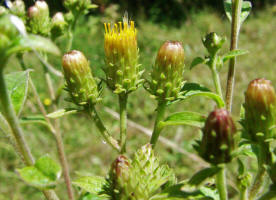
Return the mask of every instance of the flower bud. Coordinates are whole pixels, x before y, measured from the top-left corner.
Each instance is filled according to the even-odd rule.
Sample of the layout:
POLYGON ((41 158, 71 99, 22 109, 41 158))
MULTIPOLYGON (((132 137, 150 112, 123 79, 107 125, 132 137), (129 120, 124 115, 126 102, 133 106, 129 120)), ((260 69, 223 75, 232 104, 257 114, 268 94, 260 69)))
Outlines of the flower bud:
POLYGON ((105 37, 104 45, 106 60, 106 66, 104 69, 106 76, 107 85, 116 93, 127 93, 135 90, 142 81, 140 77, 142 73, 139 69, 138 59, 137 36, 137 31, 134 26, 134 22, 132 20, 129 25, 127 22, 115 24, 111 29, 111 24, 105 24, 105 37))
POLYGON ((58 12, 53 16, 52 21, 52 27, 51 32, 53 37, 55 38, 61 36, 63 33, 67 24, 65 20, 62 12, 58 12))
POLYGON ((231 161, 232 157, 231 155, 236 146, 235 142, 235 138, 236 128, 234 123, 230 115, 227 110, 223 109, 217 109, 210 113, 205 123, 205 127, 203 129, 203 136, 202 140, 199 145, 198 149, 200 156, 208 162, 214 164, 227 163, 231 161))
POLYGON ((44 1, 38 0, 40 1, 36 1, 35 5, 30 7, 28 10, 29 24, 29 28, 32 33, 37 34, 43 35, 45 36, 49 35, 50 29, 51 28, 50 24, 49 9, 47 3, 44 1))
POLYGON ((121 155, 119 156, 118 156, 114 162, 113 162, 111 170, 112 170, 113 178, 114 178, 118 181, 115 182, 119 182, 121 181, 126 182, 128 180, 129 176, 129 174, 130 162, 126 156, 122 155, 121 155))
POLYGON ((99 95, 98 91, 97 84, 91 72, 89 65, 89 63, 85 56, 79 51, 74 50, 67 53, 63 56, 62 64, 67 85, 67 88, 66 88, 69 92, 74 103, 78 105, 80 105, 95 104, 98 100, 99 102, 99 95))
POLYGON ((25 5, 24 1, 20 0, 17 0, 13 2, 11 7, 10 9, 12 14, 16 15, 22 19, 23 19, 24 21, 26 12, 25 9, 25 5))
POLYGON ((214 55, 222 46, 226 40, 227 39, 219 37, 216 33, 212 32, 208 34, 202 39, 202 41, 205 47, 211 55, 214 55))
POLYGON ((247 90, 245 94, 245 104, 244 102, 245 116, 244 123, 246 132, 249 138, 253 141, 263 141, 267 139, 275 137, 273 134, 273 126, 275 126, 275 114, 276 96, 274 88, 269 80, 263 79, 255 79, 249 83, 247 90))
POLYGON ((166 41, 160 48, 157 55, 155 63, 151 75, 150 87, 149 89, 152 94, 156 98, 160 100, 164 100, 168 101, 177 99, 180 94, 180 91, 184 83, 183 79, 184 65, 184 51, 183 47, 181 43, 176 41, 166 41))
POLYGON ((64 2, 64 6, 69 10, 76 14, 79 13, 86 14, 86 12, 90 9, 91 5, 91 0, 65 0, 64 2))

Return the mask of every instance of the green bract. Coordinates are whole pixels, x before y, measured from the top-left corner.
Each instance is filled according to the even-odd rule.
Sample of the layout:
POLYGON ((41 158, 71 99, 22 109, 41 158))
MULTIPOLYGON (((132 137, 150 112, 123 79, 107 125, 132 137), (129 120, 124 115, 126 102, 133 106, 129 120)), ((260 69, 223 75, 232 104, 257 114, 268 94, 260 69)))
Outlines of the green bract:
POLYGON ((265 141, 266 139, 270 139, 275 137, 274 127, 276 122, 275 116, 276 96, 274 88, 269 80, 263 79, 255 79, 249 83, 248 88, 245 94, 245 101, 244 105, 245 113, 245 117, 243 122, 246 134, 251 140, 255 142, 260 141, 265 141))
POLYGON ((212 32, 208 34, 202 39, 202 41, 205 47, 211 55, 214 55, 222 46, 226 40, 227 39, 219 37, 216 33, 212 32))
POLYGON ((184 68, 184 50, 181 43, 176 41, 166 41, 160 48, 157 55, 155 64, 152 71, 151 76, 151 81, 149 81, 150 86, 148 89, 153 96, 157 99, 163 101, 169 101, 177 99, 181 96, 180 90, 184 84, 183 76, 184 68))
POLYGON ((74 103, 78 105, 80 105, 95 104, 98 100, 99 102, 99 95, 96 81, 95 80, 90 69, 88 60, 86 58, 80 51, 73 50, 65 54, 63 57, 62 63, 65 77, 67 85, 66 86, 66 90, 68 90, 74 103))
POLYGON ((210 113, 205 123, 205 127, 203 129, 203 138, 196 147, 201 157, 211 164, 229 163, 232 159, 232 153, 236 146, 235 139, 236 128, 234 123, 230 115, 227 110, 223 109, 217 109, 210 113))

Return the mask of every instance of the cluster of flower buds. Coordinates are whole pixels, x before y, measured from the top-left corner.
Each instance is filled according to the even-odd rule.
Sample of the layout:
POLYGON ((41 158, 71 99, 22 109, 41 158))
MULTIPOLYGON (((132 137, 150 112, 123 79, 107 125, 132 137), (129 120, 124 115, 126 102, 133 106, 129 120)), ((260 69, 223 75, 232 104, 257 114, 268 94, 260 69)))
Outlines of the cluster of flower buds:
POLYGON ((73 14, 81 13, 85 14, 89 9, 93 7, 92 3, 91 5, 91 0, 65 0, 64 2, 64 6, 69 10, 73 12, 73 14))
POLYGON ((274 88, 269 80, 263 79, 255 79, 249 83, 247 90, 245 94, 245 101, 244 106, 245 112, 244 125, 245 131, 247 135, 252 141, 256 142, 265 141, 275 137, 274 127, 276 122, 275 108, 276 104, 276 96, 274 88))
POLYGON ((11 13, 19 17, 23 20, 25 21, 26 16, 25 5, 24 1, 20 0, 15 0, 12 4, 11 2, 10 9, 11 13))
POLYGON ((226 39, 224 36, 223 38, 219 37, 216 33, 212 32, 208 34, 202 39, 202 41, 205 47, 210 54, 211 55, 215 55, 219 50, 222 46, 226 40, 226 39))
POLYGON ((176 41, 166 41, 160 48, 157 55, 155 63, 151 75, 151 81, 149 81, 150 86, 148 89, 152 96, 157 99, 163 101, 169 101, 177 99, 181 94, 181 89, 184 84, 183 76, 184 70, 184 51, 183 47, 181 43, 176 41))
POLYGON ((130 23, 126 22, 115 24, 111 28, 111 24, 105 24, 105 37, 104 45, 106 60, 106 66, 104 70, 106 74, 106 80, 107 84, 112 91, 117 94, 122 93, 128 93, 137 89, 138 85, 142 82, 141 76, 143 72, 139 70, 138 58, 137 35, 137 31, 134 26, 134 22, 132 20, 130 23))
POLYGON ((52 18, 52 25, 51 32, 51 36, 54 38, 61 36, 64 32, 67 25, 67 22, 65 20, 62 12, 57 12, 52 18))
POLYGON ((79 51, 74 50, 67 53, 63 56, 62 64, 66 81, 66 89, 70 94, 73 102, 78 105, 84 105, 82 106, 94 104, 100 100, 99 95, 97 84, 93 76, 90 68, 89 63, 85 56, 79 51))
POLYGON ((227 110, 223 109, 217 109, 210 113, 205 123, 205 127, 203 129, 203 137, 199 144, 196 148, 202 158, 208 162, 215 165, 223 163, 229 163, 232 159, 232 153, 236 146, 235 138, 236 128, 233 120, 227 110))
POLYGON ((48 6, 46 2, 41 0, 37 0, 34 6, 29 7, 28 12, 28 18, 29 28, 32 33, 47 36, 49 35, 51 27, 49 12, 49 10, 48 6))

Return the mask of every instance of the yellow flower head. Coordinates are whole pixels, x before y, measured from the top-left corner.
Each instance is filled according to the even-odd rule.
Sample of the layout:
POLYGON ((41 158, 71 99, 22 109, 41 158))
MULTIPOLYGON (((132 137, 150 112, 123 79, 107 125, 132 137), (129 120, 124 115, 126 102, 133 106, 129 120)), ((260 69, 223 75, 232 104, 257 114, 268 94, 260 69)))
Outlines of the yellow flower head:
POLYGON ((128 92, 136 89, 140 79, 141 74, 139 70, 138 58, 137 35, 137 31, 132 20, 128 23, 127 21, 116 23, 112 26, 109 22, 104 24, 105 30, 104 40, 104 45, 106 60, 106 68, 105 68, 107 84, 115 93, 128 92))
POLYGON ((138 50, 137 47, 137 31, 134 25, 134 21, 131 21, 130 24, 126 22, 119 22, 118 24, 114 24, 112 28, 110 23, 106 24, 107 23, 104 24, 105 28, 105 51, 107 59, 110 59, 110 61, 115 61, 116 57, 124 57, 124 59, 131 59, 131 57, 137 57, 138 50))

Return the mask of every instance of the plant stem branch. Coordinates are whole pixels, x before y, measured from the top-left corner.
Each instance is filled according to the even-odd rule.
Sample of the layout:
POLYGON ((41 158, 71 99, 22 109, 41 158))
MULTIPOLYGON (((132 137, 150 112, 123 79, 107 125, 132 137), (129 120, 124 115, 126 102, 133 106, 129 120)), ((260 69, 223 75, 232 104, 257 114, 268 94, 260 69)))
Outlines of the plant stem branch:
POLYGON ((223 165, 218 167, 221 169, 219 170, 216 176, 216 183, 220 198, 220 200, 226 200, 228 199, 227 192, 226 175, 226 173, 225 166, 223 165))
POLYGON ((152 148, 154 148, 158 140, 160 133, 163 130, 159 128, 158 125, 161 120, 163 120, 165 114, 166 106, 166 101, 160 101, 158 102, 156 118, 153 131, 150 142, 152 144, 152 148))
MULTIPOLYGON (((232 16, 231 35, 231 40, 230 51, 237 49, 238 44, 238 40, 240 27, 240 16, 242 4, 243 0, 232 0, 232 16)), ((226 107, 229 112, 231 112, 232 108, 232 102, 234 89, 235 75, 235 70, 236 58, 232 58, 231 60, 230 58, 228 73, 227 81, 226 94, 226 107)))
MULTIPOLYGON (((56 142, 58 153, 59 158, 63 171, 64 180, 66 185, 68 197, 69 197, 69 200, 74 200, 74 193, 70 176, 70 172, 69 167, 64 148, 63 140, 62 139, 62 135, 60 130, 60 126, 59 119, 55 119, 53 120, 54 124, 54 134, 56 142)), ((54 91, 52 80, 48 71, 46 67, 44 65, 45 74, 44 72, 47 85, 51 100, 53 103, 53 110, 56 111, 57 109, 55 93, 55 89, 54 91)))
POLYGON ((266 168, 265 165, 270 165, 272 161, 272 156, 269 150, 269 144, 265 143, 261 144, 259 144, 259 155, 257 156, 258 160, 258 169, 257 174, 254 181, 249 193, 249 200, 254 200, 255 198, 259 193, 264 183, 265 176, 266 172, 266 168))
MULTIPOLYGON (((22 159, 25 164, 25 165, 30 166, 34 164, 34 159, 28 146, 25 140, 23 132, 20 126, 15 112, 12 105, 8 92, 4 78, 3 69, 2 65, 0 68, 0 87, 1 101, 3 108, 4 113, 11 128, 14 137, 18 148, 17 149, 20 154, 22 159)), ((47 200, 52 200, 60 200, 59 199, 53 190, 45 190, 43 191, 42 191, 47 200)))
POLYGON ((128 95, 126 94, 120 94, 119 97, 120 116, 120 141, 121 153, 125 153, 126 152, 126 148, 127 130, 127 101, 128 95))
POLYGON ((104 125, 96 110, 94 105, 89 105, 88 112, 89 110, 89 115, 91 118, 95 123, 99 131, 107 143, 114 149, 118 152, 121 152, 121 150, 117 140, 114 139, 110 134, 104 125))
POLYGON ((211 68, 213 80, 215 86, 216 92, 223 100, 223 96, 221 86, 219 74, 217 70, 217 66, 216 68, 217 62, 217 55, 214 55, 211 59, 211 68))
POLYGON ((242 188, 240 190, 240 200, 248 200, 247 187, 242 186, 242 188))

